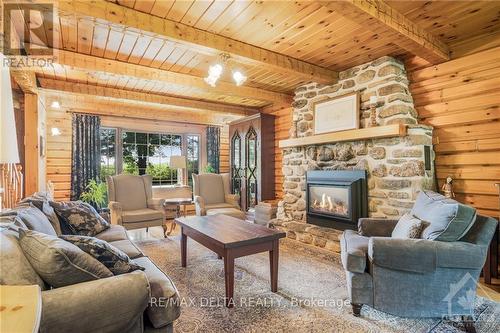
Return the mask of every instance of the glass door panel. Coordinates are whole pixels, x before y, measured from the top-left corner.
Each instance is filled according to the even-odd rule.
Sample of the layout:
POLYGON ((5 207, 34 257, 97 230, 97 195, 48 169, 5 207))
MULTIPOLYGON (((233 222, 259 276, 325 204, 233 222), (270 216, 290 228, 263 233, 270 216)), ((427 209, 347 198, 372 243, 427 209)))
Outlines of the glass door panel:
POLYGON ((246 187, 247 209, 255 207, 257 203, 257 134, 252 126, 251 126, 247 132, 245 141, 246 145, 246 167, 245 169, 247 186, 246 187))

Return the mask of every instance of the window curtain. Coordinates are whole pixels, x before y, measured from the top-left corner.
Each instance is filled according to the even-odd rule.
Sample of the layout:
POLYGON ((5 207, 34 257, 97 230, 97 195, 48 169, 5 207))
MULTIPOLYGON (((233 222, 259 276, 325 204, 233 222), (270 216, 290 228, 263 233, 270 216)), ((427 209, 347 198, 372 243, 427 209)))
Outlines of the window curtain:
POLYGON ((73 114, 72 123, 72 158, 71 181, 71 200, 79 200, 80 196, 85 190, 88 183, 91 179, 99 180, 100 166, 100 119, 98 116, 77 114, 73 114))
POLYGON ((216 173, 219 173, 220 159, 220 127, 214 126, 207 126, 207 162, 214 168, 216 173))

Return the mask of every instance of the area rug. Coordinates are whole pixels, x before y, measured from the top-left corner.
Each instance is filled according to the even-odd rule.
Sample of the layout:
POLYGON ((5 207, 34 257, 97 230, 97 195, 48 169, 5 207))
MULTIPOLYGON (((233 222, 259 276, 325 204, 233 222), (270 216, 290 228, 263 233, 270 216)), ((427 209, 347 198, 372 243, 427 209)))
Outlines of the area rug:
MULTIPOLYGON (((364 306, 360 317, 353 317, 348 301, 345 278, 339 255, 307 246, 291 240, 283 239, 280 249, 279 276, 279 292, 274 294, 270 291, 268 254, 264 253, 235 259, 235 307, 231 309, 224 308, 224 278, 223 261, 218 259, 217 255, 192 240, 188 240, 188 264, 186 268, 180 267, 180 236, 175 236, 167 239, 147 240, 136 243, 164 272, 172 278, 177 287, 182 298, 182 314, 174 325, 175 332, 424 332, 442 333, 464 332, 461 322, 445 321, 438 319, 408 319, 392 316, 364 306)), ((475 314, 477 319, 476 328, 478 332, 500 332, 500 304, 477 296, 475 314)))

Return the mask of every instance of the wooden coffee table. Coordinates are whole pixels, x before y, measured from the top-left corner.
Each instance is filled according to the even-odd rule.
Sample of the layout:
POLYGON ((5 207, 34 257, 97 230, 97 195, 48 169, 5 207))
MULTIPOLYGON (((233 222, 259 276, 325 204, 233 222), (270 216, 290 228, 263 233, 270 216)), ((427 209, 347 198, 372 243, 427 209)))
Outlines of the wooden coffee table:
POLYGON ((186 267, 187 244, 187 236, 192 239, 218 254, 218 255, 224 259, 225 281, 225 289, 226 291, 225 302, 226 307, 234 307, 234 302, 233 298, 234 292, 234 262, 235 258, 263 252, 269 251, 271 291, 276 292, 278 283, 279 239, 285 237, 285 233, 274 230, 263 226, 250 223, 244 221, 230 216, 222 215, 214 215, 210 216, 195 216, 174 219, 181 227, 181 263, 182 267, 186 267))

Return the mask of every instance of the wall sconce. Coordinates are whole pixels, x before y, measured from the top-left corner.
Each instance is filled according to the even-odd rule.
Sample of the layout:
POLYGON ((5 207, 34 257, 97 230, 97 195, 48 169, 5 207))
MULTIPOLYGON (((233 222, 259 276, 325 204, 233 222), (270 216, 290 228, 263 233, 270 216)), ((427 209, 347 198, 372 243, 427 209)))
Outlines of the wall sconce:
POLYGON ((51 103, 51 107, 55 109, 60 109, 61 107, 60 103, 58 102, 60 101, 55 100, 51 103))
POLYGON ((57 136, 61 135, 61 132, 59 128, 53 127, 51 129, 51 135, 53 136, 57 136))

